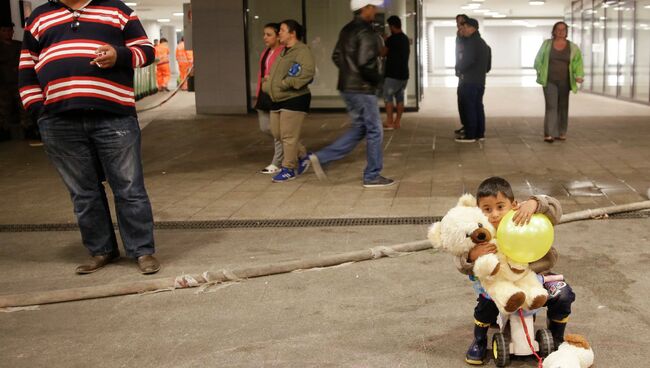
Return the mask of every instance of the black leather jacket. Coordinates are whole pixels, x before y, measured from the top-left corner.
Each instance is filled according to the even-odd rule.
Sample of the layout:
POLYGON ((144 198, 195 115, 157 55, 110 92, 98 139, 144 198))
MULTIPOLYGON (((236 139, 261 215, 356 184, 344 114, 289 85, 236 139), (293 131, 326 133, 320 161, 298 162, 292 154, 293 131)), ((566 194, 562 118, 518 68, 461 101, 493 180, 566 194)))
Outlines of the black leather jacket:
POLYGON ((332 59, 339 69, 338 90, 345 92, 349 92, 369 94, 375 94, 382 77, 380 71, 380 63, 378 58, 380 57, 381 39, 374 31, 370 23, 363 21, 360 17, 355 17, 355 19, 343 27, 339 35, 338 41, 332 55, 332 59))

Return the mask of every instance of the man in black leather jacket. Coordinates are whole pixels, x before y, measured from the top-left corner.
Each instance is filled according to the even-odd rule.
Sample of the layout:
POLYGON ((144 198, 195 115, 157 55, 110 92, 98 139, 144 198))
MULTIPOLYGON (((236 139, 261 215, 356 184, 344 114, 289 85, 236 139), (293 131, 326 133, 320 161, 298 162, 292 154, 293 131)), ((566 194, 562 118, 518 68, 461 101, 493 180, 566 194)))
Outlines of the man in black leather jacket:
POLYGON ((383 0, 351 0, 351 9, 354 13, 354 19, 341 30, 337 44, 331 58, 339 69, 338 87, 352 121, 349 130, 330 145, 309 156, 317 176, 322 180, 326 178, 321 166, 344 157, 353 150, 360 141, 365 137, 367 141, 367 164, 363 174, 363 187, 380 187, 392 185, 394 181, 380 175, 383 165, 383 131, 376 94, 382 77, 379 68, 380 51, 382 44, 381 37, 373 30, 372 25, 378 6, 383 4, 383 0))

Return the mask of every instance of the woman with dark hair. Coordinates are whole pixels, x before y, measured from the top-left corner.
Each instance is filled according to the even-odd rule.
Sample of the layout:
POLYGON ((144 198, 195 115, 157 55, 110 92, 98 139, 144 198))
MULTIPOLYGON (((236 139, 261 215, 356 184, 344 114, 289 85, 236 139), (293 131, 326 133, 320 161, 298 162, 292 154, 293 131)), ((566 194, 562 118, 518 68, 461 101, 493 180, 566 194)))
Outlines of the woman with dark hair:
POLYGON ((562 141, 566 140, 566 136, 568 124, 569 92, 577 93, 578 88, 577 84, 583 82, 584 73, 581 51, 578 46, 567 39, 568 31, 568 25, 564 22, 556 22, 552 30, 552 38, 544 41, 537 54, 534 65, 537 72, 537 83, 543 86, 546 106, 544 124, 544 141, 550 143, 557 139, 562 141))
MULTIPOLYGON (((270 111, 272 107, 272 101, 269 95, 261 90, 262 80, 269 76, 271 68, 284 47, 280 42, 279 37, 280 24, 276 23, 269 23, 265 25, 263 32, 263 38, 266 48, 262 53, 259 64, 258 78, 255 109, 257 110, 260 130, 273 138, 270 126, 270 111)), ((280 171, 283 155, 283 148, 280 140, 274 138, 274 155, 271 164, 258 172, 264 174, 274 174, 280 171)))
POLYGON ((272 103, 270 118, 271 128, 274 138, 282 142, 284 156, 282 162, 282 169, 273 177, 272 182, 280 183, 295 179, 296 176, 302 174, 309 166, 306 149, 300 142, 301 127, 305 117, 309 110, 311 99, 311 95, 308 85, 312 82, 315 72, 315 63, 310 48, 301 41, 304 35, 303 27, 294 20, 286 20, 280 23, 279 38, 284 47, 277 61, 272 65, 269 75, 265 77, 261 89, 271 97, 272 103))

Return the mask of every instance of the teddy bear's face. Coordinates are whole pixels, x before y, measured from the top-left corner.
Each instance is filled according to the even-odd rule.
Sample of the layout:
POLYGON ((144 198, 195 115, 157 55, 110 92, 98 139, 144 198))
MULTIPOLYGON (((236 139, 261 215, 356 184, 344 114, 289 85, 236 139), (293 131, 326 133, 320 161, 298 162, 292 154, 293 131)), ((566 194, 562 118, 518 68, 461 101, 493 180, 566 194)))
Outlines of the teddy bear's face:
POLYGON ((429 238, 434 246, 442 249, 454 255, 459 256, 470 250, 476 243, 490 240, 494 238, 495 230, 481 210, 473 204, 470 198, 464 198, 462 197, 458 205, 450 210, 443 218, 440 222, 433 224, 429 231, 429 238))

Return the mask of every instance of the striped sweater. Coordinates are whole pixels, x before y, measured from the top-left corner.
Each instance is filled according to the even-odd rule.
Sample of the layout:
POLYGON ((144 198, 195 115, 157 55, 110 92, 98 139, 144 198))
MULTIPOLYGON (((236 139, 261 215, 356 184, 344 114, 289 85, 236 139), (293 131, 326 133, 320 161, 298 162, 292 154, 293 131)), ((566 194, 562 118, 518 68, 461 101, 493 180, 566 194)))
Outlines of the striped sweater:
POLYGON ((135 115, 135 99, 133 87, 134 68, 149 65, 154 59, 154 49, 134 11, 119 0, 92 0, 87 6, 75 14, 68 8, 57 1, 51 1, 35 9, 31 14, 25 30, 19 66, 19 79, 20 95, 24 106, 33 116, 38 117, 44 112, 54 114, 74 110, 98 110, 123 115, 135 115), (94 59, 97 48, 108 44, 115 48, 117 55, 116 64, 111 68, 102 69, 89 63, 94 59), (73 29, 74 15, 78 15, 79 26, 73 29))

